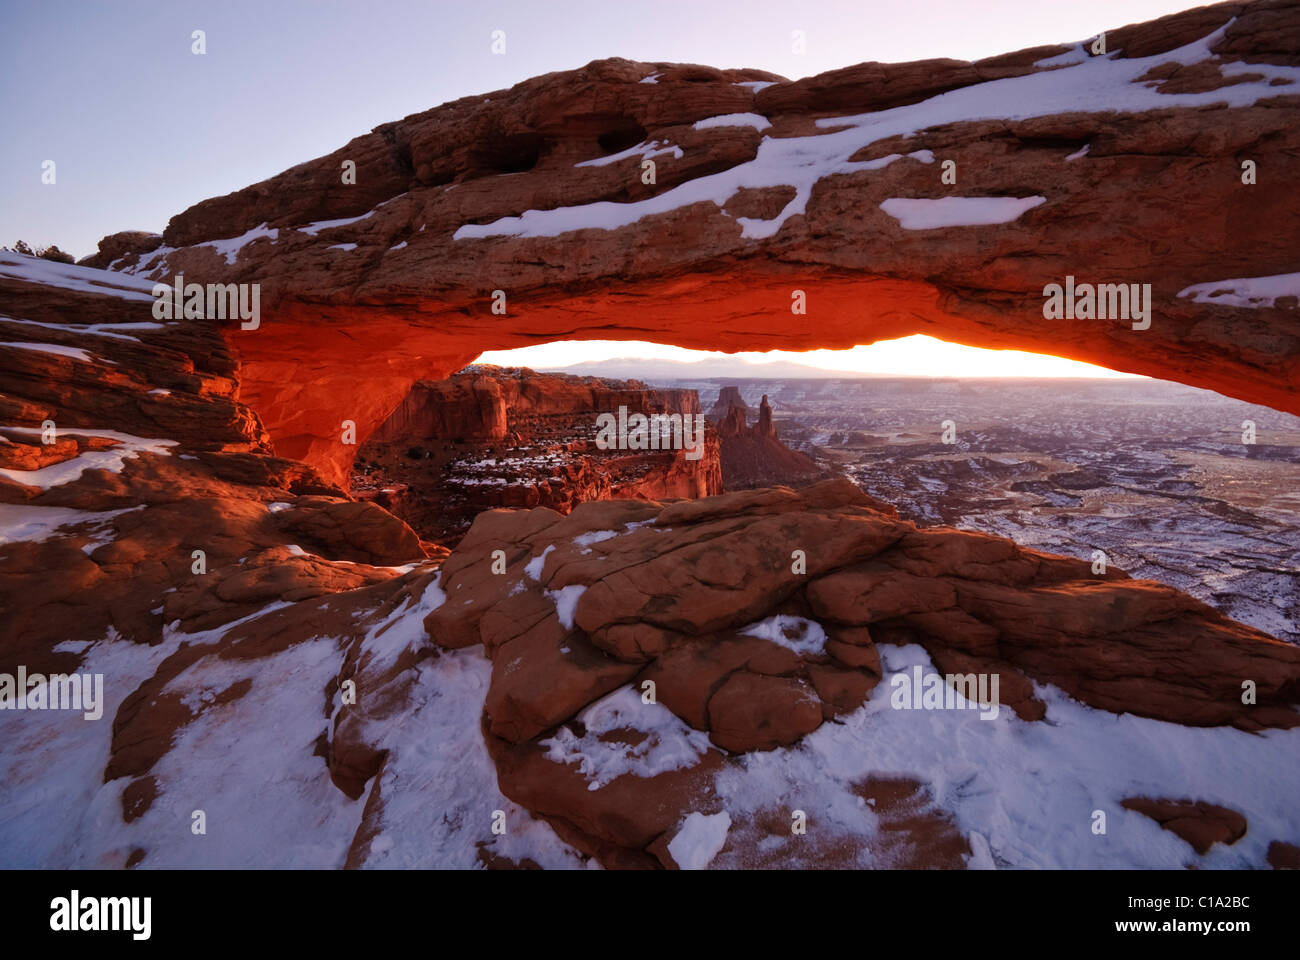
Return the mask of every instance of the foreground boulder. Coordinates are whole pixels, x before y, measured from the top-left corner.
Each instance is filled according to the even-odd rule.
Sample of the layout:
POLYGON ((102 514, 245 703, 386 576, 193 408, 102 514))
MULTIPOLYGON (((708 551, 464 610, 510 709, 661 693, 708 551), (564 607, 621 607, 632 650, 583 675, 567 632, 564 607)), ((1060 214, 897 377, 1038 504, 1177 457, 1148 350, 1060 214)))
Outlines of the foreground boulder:
POLYGON ((1038 553, 1000 538, 944 528, 919 529, 843 478, 796 490, 773 488, 669 504, 604 502, 579 505, 567 517, 546 509, 482 513, 442 568, 440 587, 447 597, 424 621, 432 641, 449 650, 481 643, 494 664, 482 721, 506 794, 551 820, 570 842, 604 859, 655 857, 652 842, 689 812, 707 808, 717 770, 738 756, 797 744, 825 723, 862 708, 883 675, 876 644, 921 645, 950 676, 997 675, 1000 703, 1031 723, 1046 714, 1033 685, 1047 683, 1094 707, 1187 725, 1231 725, 1243 730, 1300 726, 1300 650, 1237 623, 1177 590, 1115 570, 1094 576, 1087 561, 1038 553), (1256 696, 1242 697, 1248 681, 1256 696))
POLYGON ((1213 804, 1197 801, 1159 799, 1138 797, 1126 799, 1122 804, 1125 808, 1139 812, 1157 821, 1165 829, 1175 833, 1195 849, 1198 854, 1206 854, 1215 842, 1229 845, 1238 841, 1246 833, 1247 823, 1241 813, 1213 804))

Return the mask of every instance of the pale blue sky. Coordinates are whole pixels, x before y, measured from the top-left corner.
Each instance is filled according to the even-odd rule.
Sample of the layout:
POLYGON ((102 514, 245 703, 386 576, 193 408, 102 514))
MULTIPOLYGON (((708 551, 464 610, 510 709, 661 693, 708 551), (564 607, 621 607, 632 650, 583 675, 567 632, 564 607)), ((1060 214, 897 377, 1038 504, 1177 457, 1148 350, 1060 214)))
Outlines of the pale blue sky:
POLYGON ((488 92, 545 72, 568 69, 608 56, 765 69, 793 78, 869 60, 901 61, 940 56, 973 59, 1034 45, 1081 40, 1099 31, 1194 6, 1191 0, 731 0, 443 2, 262 0, 73 2, 0 0, 0 60, 5 70, 0 126, 0 243, 56 244, 79 257, 92 253, 102 235, 124 229, 161 230, 172 215, 205 198, 230 192, 336 148, 372 127, 462 96, 488 92), (807 32, 807 54, 793 55, 789 35, 796 29, 807 32), (191 54, 191 31, 206 31, 207 55, 191 54), (507 54, 491 54, 490 34, 506 30, 507 54), (57 183, 40 183, 44 160, 57 162, 57 183))

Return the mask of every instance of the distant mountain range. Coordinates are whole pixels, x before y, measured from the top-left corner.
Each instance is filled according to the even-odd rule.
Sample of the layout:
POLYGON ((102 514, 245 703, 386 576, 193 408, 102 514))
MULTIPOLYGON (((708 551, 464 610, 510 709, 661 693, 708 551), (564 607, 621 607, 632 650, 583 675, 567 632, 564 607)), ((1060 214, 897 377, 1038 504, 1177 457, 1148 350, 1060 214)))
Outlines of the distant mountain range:
POLYGON ((832 370, 786 361, 756 362, 733 358, 709 358, 693 361, 624 357, 559 366, 536 367, 539 372, 562 372, 580 376, 591 376, 616 379, 667 380, 756 379, 856 379, 879 378, 879 374, 832 370))

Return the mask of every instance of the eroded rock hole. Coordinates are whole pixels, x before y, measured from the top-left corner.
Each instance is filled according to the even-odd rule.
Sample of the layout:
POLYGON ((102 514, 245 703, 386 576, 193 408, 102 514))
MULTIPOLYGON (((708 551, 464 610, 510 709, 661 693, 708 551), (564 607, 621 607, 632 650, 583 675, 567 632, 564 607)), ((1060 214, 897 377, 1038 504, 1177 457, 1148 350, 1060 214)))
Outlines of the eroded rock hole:
POLYGON ((648 136, 648 132, 645 127, 631 119, 624 119, 615 126, 598 136, 597 141, 603 155, 618 153, 644 142, 648 136))
POLYGON ((506 136, 485 138, 477 144, 472 155, 472 166, 481 176, 492 173, 505 174, 526 172, 536 166, 542 154, 546 142, 542 135, 527 133, 506 136))

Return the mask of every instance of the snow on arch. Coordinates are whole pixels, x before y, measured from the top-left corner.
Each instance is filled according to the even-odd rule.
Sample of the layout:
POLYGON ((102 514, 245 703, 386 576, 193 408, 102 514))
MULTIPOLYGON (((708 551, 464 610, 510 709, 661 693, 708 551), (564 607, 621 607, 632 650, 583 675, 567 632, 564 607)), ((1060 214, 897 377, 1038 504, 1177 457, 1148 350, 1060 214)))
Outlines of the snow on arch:
POLYGON ((1265 276, 1221 280, 1195 284, 1184 289, 1177 294, 1179 298, 1190 296, 1194 302, 1249 308, 1273 307, 1278 298, 1288 296, 1300 296, 1300 272, 1265 276))
POLYGON ((1004 224, 1016 220, 1025 212, 1044 203, 1046 198, 1042 196, 1017 197, 962 197, 951 196, 933 199, 890 198, 879 204, 880 208, 898 221, 903 230, 922 230, 946 227, 1004 224))
POLYGON ((759 131, 769 128, 771 124, 766 117, 755 113, 735 113, 710 117, 693 123, 693 129, 700 130, 724 127, 751 127, 759 131))
POLYGON ((721 172, 689 180, 652 197, 629 203, 602 201, 543 210, 529 210, 485 224, 464 224, 452 233, 455 240, 502 236, 541 237, 584 229, 616 230, 647 217, 708 200, 720 205, 741 188, 794 187, 797 195, 771 220, 740 219, 743 239, 764 239, 775 235, 790 217, 804 213, 814 185, 825 176, 881 169, 900 155, 869 161, 849 160, 861 148, 895 137, 910 137, 923 130, 951 123, 987 120, 1022 120, 1062 113, 1142 112, 1167 108, 1223 104, 1229 108, 1247 107, 1278 92, 1273 80, 1300 82, 1300 68, 1262 64, 1226 64, 1220 68, 1227 75, 1255 73, 1259 78, 1199 93, 1165 94, 1136 82, 1153 67, 1172 62, 1190 65, 1214 57, 1212 50, 1235 18, 1204 37, 1176 49, 1145 58, 1114 59, 1108 56, 1088 57, 1076 49, 1038 64, 1052 69, 960 87, 913 104, 868 113, 818 119, 815 126, 831 132, 810 136, 762 139, 754 159, 721 172))

